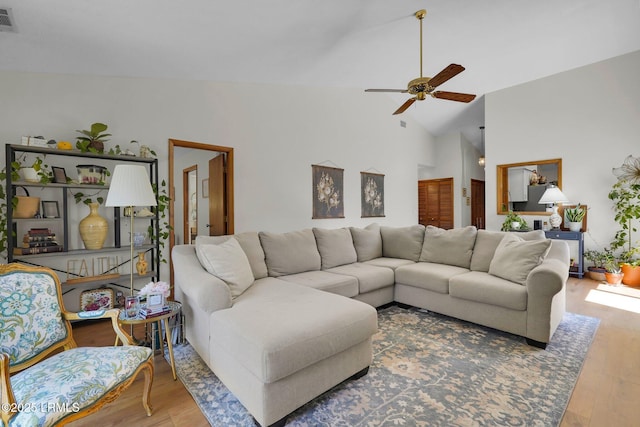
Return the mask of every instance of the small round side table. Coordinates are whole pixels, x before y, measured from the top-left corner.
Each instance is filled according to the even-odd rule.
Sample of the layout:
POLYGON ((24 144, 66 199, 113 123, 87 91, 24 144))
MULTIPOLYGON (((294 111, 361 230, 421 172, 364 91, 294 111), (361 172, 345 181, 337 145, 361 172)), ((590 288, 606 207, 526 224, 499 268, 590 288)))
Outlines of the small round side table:
MULTIPOLYGON (((177 380, 171 335, 171 332, 168 319, 180 313, 181 309, 181 303, 174 301, 168 301, 164 304, 170 308, 169 312, 157 316, 144 318, 138 315, 130 318, 126 316, 126 312, 122 310, 119 316, 119 323, 123 325, 150 324, 155 323, 158 331, 161 331, 161 321, 164 321, 168 351, 170 359, 170 364, 172 369, 173 379, 177 380)), ((163 340, 159 338, 161 351, 162 355, 164 355, 164 349, 163 340)), ((117 336, 115 345, 118 345, 118 338, 117 336)), ((153 338, 155 338, 155 334, 152 329, 153 338)))

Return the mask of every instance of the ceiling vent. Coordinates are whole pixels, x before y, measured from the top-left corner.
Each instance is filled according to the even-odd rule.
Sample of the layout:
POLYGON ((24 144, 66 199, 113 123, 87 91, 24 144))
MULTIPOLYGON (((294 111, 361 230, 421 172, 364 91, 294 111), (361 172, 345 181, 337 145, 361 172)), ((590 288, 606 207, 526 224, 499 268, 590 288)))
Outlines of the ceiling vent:
POLYGON ((16 26, 15 26, 11 8, 6 8, 0 7, 0 32, 17 32, 16 26))

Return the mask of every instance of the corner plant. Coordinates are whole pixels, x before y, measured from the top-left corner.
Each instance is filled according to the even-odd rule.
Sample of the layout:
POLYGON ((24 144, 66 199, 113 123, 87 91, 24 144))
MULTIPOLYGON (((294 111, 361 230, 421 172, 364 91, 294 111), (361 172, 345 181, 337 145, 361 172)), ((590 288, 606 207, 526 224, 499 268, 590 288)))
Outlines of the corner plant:
POLYGON ((635 258, 640 251, 639 241, 633 239, 633 233, 637 232, 637 221, 640 220, 640 157, 635 158, 630 155, 625 160, 623 165, 619 168, 614 168, 613 172, 618 178, 607 197, 614 202, 613 208, 615 215, 614 220, 618 223, 620 227, 611 243, 612 250, 621 250, 622 252, 620 257, 623 262, 636 266, 640 266, 640 259, 635 258))
POLYGON ((104 132, 107 130, 108 126, 102 123, 93 123, 90 128, 90 130, 75 130, 83 136, 77 137, 76 147, 82 152, 104 153, 104 142, 108 141, 106 138, 112 135, 104 132))
POLYGON ((512 211, 509 211, 506 216, 501 228, 502 231, 508 231, 513 229, 513 223, 515 222, 520 224, 519 230, 528 230, 529 228, 527 222, 521 217, 517 214, 512 211))
POLYGON ((615 258, 610 248, 606 248, 601 251, 597 250, 588 250, 584 252, 584 258, 591 262, 595 268, 602 269, 606 269, 606 266, 609 261, 615 258))

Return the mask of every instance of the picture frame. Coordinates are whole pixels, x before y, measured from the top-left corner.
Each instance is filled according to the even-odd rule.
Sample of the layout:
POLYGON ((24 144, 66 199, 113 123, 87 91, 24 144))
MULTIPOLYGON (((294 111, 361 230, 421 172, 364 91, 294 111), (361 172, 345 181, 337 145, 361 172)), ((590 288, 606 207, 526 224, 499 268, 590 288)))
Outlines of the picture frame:
POLYGON ((317 165, 312 165, 312 219, 340 218, 344 218, 344 195, 343 191, 344 181, 343 177, 344 169, 317 165))
POLYGON ((60 167, 52 166, 52 170, 54 181, 54 183, 66 184, 67 183, 67 179, 66 170, 62 167, 60 167))
POLYGON ((202 180, 202 197, 204 198, 208 198, 209 196, 209 180, 210 179, 206 178, 202 180))
POLYGON ((361 172, 361 218, 378 217, 384 217, 384 175, 377 173, 361 172))
POLYGON ((147 310, 155 311, 156 310, 162 310, 164 303, 164 297, 163 293, 151 293, 147 294, 146 305, 147 310))
POLYGON ((45 218, 60 218, 59 208, 58 203, 57 201, 42 201, 42 217, 45 218))

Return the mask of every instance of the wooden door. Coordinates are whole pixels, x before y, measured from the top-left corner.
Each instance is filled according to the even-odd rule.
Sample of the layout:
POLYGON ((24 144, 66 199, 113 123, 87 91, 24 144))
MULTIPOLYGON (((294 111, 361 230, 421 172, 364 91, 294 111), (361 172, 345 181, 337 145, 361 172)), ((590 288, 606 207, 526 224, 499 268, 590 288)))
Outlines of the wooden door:
POLYGON ((209 189, 208 193, 209 207, 209 235, 216 236, 227 234, 227 223, 226 194, 225 190, 226 186, 225 155, 222 153, 209 161, 209 189))
POLYGON ((471 179, 471 225, 473 225, 479 229, 486 229, 485 216, 485 181, 471 179))
POLYGON ((430 225, 446 229, 450 229, 454 227, 453 204, 453 178, 441 178, 443 179, 422 180, 418 181, 419 223, 426 226, 430 225))

